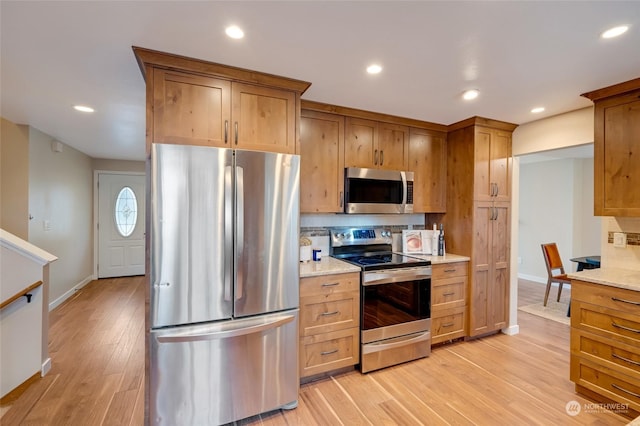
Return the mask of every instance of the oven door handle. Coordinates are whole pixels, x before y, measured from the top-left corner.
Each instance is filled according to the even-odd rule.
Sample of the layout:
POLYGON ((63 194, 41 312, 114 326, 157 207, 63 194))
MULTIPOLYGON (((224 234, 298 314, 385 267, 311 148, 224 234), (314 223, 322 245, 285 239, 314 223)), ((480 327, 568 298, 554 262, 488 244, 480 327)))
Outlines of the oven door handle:
POLYGON ((410 344, 431 340, 431 335, 430 330, 417 336, 409 336, 408 338, 400 340, 394 339, 394 341, 389 343, 384 343, 384 341, 377 343, 371 343, 363 345, 361 349, 363 355, 382 351, 396 348, 405 346, 410 344))
POLYGON ((397 272, 389 273, 378 273, 372 274, 365 274, 363 280, 363 286, 367 286, 384 284, 404 282, 416 280, 422 280, 431 279, 432 273, 419 273, 413 272, 401 273, 397 272))

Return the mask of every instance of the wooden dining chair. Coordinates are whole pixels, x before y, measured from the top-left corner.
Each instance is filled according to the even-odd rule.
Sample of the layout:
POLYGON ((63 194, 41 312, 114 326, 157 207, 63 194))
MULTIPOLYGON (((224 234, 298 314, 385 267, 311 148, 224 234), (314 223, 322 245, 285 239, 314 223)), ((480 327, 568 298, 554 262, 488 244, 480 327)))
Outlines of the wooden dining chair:
POLYGON ((557 300, 559 303, 563 284, 570 284, 571 280, 566 275, 558 250, 556 243, 548 243, 546 244, 541 244, 543 254, 548 274, 548 279, 545 294, 543 306, 547 305, 548 298, 552 282, 558 283, 558 291, 557 300))

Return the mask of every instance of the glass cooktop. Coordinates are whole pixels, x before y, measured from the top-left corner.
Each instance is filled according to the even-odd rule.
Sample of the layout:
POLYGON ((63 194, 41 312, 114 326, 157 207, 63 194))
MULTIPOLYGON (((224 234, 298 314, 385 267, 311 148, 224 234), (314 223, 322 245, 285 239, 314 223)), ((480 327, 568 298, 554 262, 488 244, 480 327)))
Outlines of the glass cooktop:
POLYGON ((361 267, 365 270, 374 270, 396 268, 402 268, 422 266, 429 266, 431 262, 423 259, 391 252, 383 252, 385 253, 380 253, 349 255, 347 254, 339 256, 338 258, 361 267))

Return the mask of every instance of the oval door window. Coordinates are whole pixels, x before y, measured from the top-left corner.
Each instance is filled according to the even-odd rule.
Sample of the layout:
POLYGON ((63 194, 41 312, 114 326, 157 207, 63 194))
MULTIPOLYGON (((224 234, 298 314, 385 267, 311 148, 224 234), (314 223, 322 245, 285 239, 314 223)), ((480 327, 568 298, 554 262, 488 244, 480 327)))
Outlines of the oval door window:
POLYGON ((115 221, 118 232, 124 237, 129 237, 133 232, 135 228, 137 220, 137 199, 131 187, 125 186, 120 191, 117 197, 115 205, 115 221))

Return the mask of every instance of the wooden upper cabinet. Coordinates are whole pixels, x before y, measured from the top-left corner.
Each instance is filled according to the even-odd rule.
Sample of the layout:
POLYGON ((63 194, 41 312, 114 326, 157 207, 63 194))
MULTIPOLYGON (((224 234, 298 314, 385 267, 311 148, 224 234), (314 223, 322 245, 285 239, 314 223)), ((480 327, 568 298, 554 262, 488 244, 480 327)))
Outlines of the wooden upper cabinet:
POLYGON ((595 102, 594 115, 594 214, 600 216, 625 216, 640 217, 640 150, 640 78, 584 94, 583 95, 595 102))
POLYGON ((345 130, 345 167, 354 167, 396 170, 406 170, 408 155, 408 127, 400 125, 352 117, 346 117, 345 130))
MULTIPOLYGON (((383 122, 378 122, 378 167, 383 169, 402 170, 406 170, 408 166, 408 152, 409 130, 407 126, 383 122)), ((374 161, 376 159, 374 154, 374 161)))
POLYGON ((411 127, 408 148, 408 170, 414 172, 414 213, 446 212, 447 161, 446 133, 411 127))
POLYGON ((228 135, 228 129, 231 119, 230 99, 231 95, 231 85, 230 81, 196 75, 159 69, 155 69, 153 73, 153 130, 154 142, 198 145, 223 146, 229 146, 228 135))
POLYGON ((288 153, 295 153, 296 145, 296 98, 294 92, 234 82, 232 86, 232 117, 233 127, 232 131, 234 147, 242 149, 288 153))
POLYGON ((295 153, 299 128, 300 110, 300 96, 311 84, 306 82, 167 53, 134 47, 134 53, 146 81, 147 89, 147 152, 150 152, 151 143, 168 143, 211 146, 286 153, 295 153))
POLYGON ((511 147, 511 132, 497 129, 482 127, 475 127, 475 174, 474 182, 475 194, 475 199, 479 200, 510 201, 511 147))
POLYGON ((300 212, 305 213, 334 213, 343 211, 344 183, 344 117, 339 115, 313 111, 301 110, 300 139, 300 212))
POLYGON ((350 117, 346 117, 345 142, 345 167, 353 167, 370 168, 377 166, 378 124, 376 121, 361 119, 350 117))

